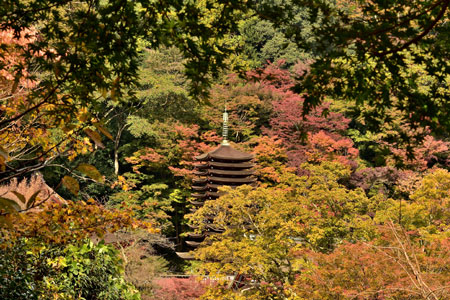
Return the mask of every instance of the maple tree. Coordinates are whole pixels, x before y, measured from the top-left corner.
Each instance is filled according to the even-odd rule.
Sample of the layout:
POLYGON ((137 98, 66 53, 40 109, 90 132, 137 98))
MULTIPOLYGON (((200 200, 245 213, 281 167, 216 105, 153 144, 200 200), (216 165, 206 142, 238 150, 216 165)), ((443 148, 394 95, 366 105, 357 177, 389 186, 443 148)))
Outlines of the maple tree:
POLYGON ((158 231, 153 225, 135 220, 130 211, 108 210, 93 201, 88 203, 70 201, 66 203, 54 202, 43 202, 38 209, 28 211, 23 213, 11 212, 2 217, 3 225, 0 230, 0 235, 2 242, 0 250, 0 261, 2 272, 0 294, 6 299, 10 297, 76 297, 82 293, 83 297, 91 297, 101 295, 115 299, 138 299, 138 294, 134 287, 124 281, 120 258, 116 250, 112 247, 101 243, 95 244, 87 239, 93 236, 103 237, 105 233, 140 227, 153 233, 158 231))
POLYGON ((192 300, 197 299, 205 293, 205 287, 206 283, 199 282, 196 278, 191 277, 189 278, 162 278, 156 281, 156 284, 160 287, 156 289, 152 299, 158 300, 162 300, 166 299, 171 300, 192 300))
POLYGON ((444 299, 449 292, 449 288, 446 282, 449 275, 448 267, 442 267, 449 258, 449 239, 437 240, 423 246, 413 243, 407 233, 396 228, 392 224, 383 230, 382 237, 378 240, 368 243, 359 242, 354 244, 346 243, 340 246, 332 254, 324 254, 307 251, 299 252, 298 255, 305 258, 304 270, 298 274, 295 284, 291 286, 295 295, 301 298, 344 299, 444 299))
POLYGON ((351 175, 348 167, 330 162, 323 162, 319 165, 311 164, 302 166, 310 172, 308 176, 298 176, 292 173, 284 173, 279 183, 273 187, 225 189, 225 195, 213 201, 209 201, 191 216, 191 221, 200 228, 212 225, 204 223, 204 218, 210 216, 212 224, 225 230, 221 234, 210 236, 194 254, 203 261, 201 271, 219 278, 225 274, 240 274, 244 276, 243 288, 235 290, 229 288, 229 282, 220 280, 218 286, 210 288, 202 298, 207 299, 241 299, 251 297, 255 299, 270 299, 280 297, 287 299, 315 298, 320 299, 381 299, 385 298, 444 299, 448 291, 448 268, 442 267, 449 258, 448 227, 449 172, 442 169, 432 170, 413 187, 408 201, 389 198, 377 192, 368 198, 362 190, 349 190, 337 182, 351 175))
MULTIPOLYGON (((289 157, 289 165, 300 170, 301 164, 305 162, 319 162, 323 160, 336 161, 347 164, 355 168, 357 164, 358 151, 355 147, 351 139, 345 136, 350 120, 340 113, 331 111, 325 117, 324 112, 329 109, 331 103, 326 103, 316 109, 306 117, 302 117, 303 113, 304 98, 290 90, 295 84, 293 72, 281 68, 285 62, 281 61, 275 64, 270 64, 264 68, 249 72, 248 76, 257 83, 260 89, 269 91, 272 97, 272 109, 270 121, 262 131, 270 136, 275 136, 281 139, 289 157)), ((298 63, 295 72, 301 72, 309 66, 304 63, 298 63)))

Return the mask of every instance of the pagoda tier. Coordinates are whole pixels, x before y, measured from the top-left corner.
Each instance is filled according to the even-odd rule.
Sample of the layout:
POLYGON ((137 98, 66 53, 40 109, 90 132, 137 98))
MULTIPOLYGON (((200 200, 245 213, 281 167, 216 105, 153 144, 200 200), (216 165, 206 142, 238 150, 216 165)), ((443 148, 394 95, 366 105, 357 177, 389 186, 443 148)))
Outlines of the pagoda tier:
POLYGON ((219 169, 223 168, 228 169, 248 169, 254 167, 254 164, 250 163, 240 162, 242 163, 236 163, 218 162, 210 161, 208 162, 201 163, 199 164, 195 164, 194 167, 198 169, 214 169, 212 168, 219 169))
MULTIPOLYGON (((194 212, 204 205, 205 201, 217 199, 222 193, 218 192, 218 188, 222 186, 228 186, 235 187, 246 184, 254 184, 256 180, 253 169, 254 165, 251 161, 254 155, 237 150, 227 144, 223 144, 214 150, 208 153, 194 157, 199 162, 194 165, 195 169, 194 174, 199 176, 193 180, 193 192, 191 196, 195 198, 189 202, 193 205, 191 212, 194 212)), ((223 232, 223 229, 211 223, 214 217, 209 215, 204 221, 206 225, 206 230, 201 233, 188 233, 186 239, 186 244, 190 249, 197 248, 201 243, 205 237, 223 232)))
POLYGON ((212 151, 202 155, 195 157, 195 159, 199 161, 210 162, 217 162, 215 161, 227 163, 243 162, 247 162, 253 159, 254 157, 253 155, 237 150, 233 148, 229 145, 222 144, 216 149, 212 151))

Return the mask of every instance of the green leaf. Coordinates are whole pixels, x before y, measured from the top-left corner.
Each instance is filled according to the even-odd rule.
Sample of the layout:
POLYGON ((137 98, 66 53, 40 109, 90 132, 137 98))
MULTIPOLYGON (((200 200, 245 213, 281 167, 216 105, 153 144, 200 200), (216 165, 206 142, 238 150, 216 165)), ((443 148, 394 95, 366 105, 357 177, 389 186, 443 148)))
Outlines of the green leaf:
POLYGON ((99 171, 93 166, 89 164, 82 163, 77 167, 77 171, 78 170, 92 179, 99 182, 104 182, 103 177, 99 171))
POLYGON ((19 200, 20 200, 24 205, 26 201, 25 196, 20 193, 19 193, 16 191, 12 191, 12 193, 14 193, 19 200))
POLYGON ((13 212, 21 210, 21 207, 13 200, 7 198, 1 197, 0 198, 0 209, 6 210, 8 212, 13 212))
POLYGON ((79 190, 79 188, 80 190, 78 181, 74 178, 70 176, 67 175, 63 177, 62 182, 62 183, 72 194, 77 195, 78 195, 79 190))

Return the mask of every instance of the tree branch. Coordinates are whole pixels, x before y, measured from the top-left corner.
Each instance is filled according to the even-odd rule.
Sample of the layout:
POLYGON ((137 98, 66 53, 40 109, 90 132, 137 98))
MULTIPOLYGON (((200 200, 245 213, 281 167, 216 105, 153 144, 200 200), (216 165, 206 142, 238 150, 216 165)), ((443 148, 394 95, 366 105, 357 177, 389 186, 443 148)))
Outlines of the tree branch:
POLYGON ((418 42, 432 30, 435 26, 442 18, 444 16, 445 12, 449 6, 450 0, 444 0, 443 5, 439 13, 436 17, 436 18, 429 26, 425 28, 423 32, 402 45, 402 46, 380 53, 374 53, 374 55, 381 58, 389 54, 395 53, 403 50, 409 47, 409 46, 418 42))

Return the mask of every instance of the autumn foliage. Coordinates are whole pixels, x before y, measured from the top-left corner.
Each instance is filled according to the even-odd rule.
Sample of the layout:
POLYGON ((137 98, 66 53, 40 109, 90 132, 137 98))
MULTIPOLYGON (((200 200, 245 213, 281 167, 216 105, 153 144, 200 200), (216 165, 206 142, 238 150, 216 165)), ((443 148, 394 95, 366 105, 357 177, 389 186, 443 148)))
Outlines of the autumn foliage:
POLYGON ((198 299, 205 291, 205 287, 206 283, 199 282, 193 276, 188 278, 162 278, 155 281, 155 283, 158 287, 156 288, 153 296, 155 300, 191 300, 198 299))
POLYGON ((0 299, 83 299, 104 300, 175 299, 404 300, 447 300, 450 291, 450 142, 448 135, 449 64, 448 59, 448 1, 155 1, 61 1, 17 0, 0 7, 0 106, 0 299), (257 180, 252 186, 218 187, 220 197, 199 207, 193 199, 194 157, 213 150, 222 140, 223 112, 229 113, 227 139, 232 147, 253 154, 252 169, 257 180), (182 261, 175 252, 192 250, 185 240, 186 231, 209 234, 192 254, 196 262, 182 261), (189 278, 171 278, 170 272, 189 274, 189 278))

